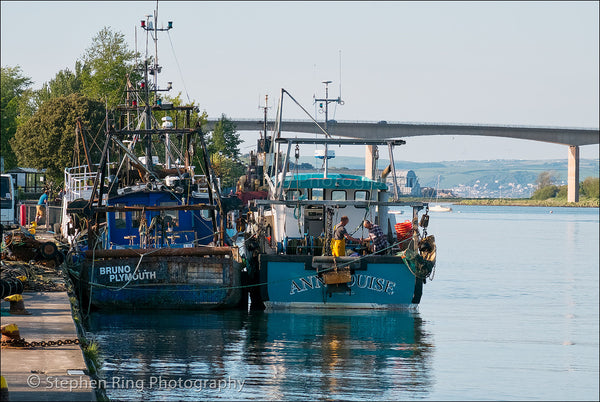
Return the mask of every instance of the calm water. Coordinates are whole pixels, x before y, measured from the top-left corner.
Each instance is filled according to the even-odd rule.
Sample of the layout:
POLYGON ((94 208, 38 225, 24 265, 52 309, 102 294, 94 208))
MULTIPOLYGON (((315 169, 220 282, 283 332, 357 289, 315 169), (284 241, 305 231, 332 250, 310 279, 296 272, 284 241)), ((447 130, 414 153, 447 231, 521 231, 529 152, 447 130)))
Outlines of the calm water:
POLYGON ((429 231, 438 241, 438 261, 434 280, 426 284, 419 312, 316 312, 312 311, 248 313, 242 312, 196 312, 149 314, 131 313, 93 314, 89 323, 90 334, 101 346, 101 377, 106 380, 108 397, 120 400, 184 400, 207 399, 244 400, 284 399, 415 400, 599 400, 599 209, 455 206, 452 213, 432 213, 429 231))

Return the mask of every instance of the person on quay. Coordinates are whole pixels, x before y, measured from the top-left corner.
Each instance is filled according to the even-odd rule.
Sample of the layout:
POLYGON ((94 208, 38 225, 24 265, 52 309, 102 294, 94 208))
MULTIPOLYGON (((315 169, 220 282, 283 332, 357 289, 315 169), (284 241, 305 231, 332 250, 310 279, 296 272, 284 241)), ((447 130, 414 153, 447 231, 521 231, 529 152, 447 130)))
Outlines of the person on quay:
POLYGON ((36 217, 35 219, 36 225, 39 225, 41 219, 42 220, 45 216, 46 209, 48 202, 49 190, 46 189, 42 195, 40 197, 36 206, 36 217))

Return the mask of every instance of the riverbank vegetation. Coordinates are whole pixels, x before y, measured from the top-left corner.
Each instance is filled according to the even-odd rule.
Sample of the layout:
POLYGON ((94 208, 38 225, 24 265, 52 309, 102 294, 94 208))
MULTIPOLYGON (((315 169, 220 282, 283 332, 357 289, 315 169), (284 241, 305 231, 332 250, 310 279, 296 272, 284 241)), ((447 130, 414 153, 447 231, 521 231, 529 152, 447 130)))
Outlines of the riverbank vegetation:
POLYGON ((600 204, 598 199, 581 199, 577 202, 567 202, 566 199, 551 199, 543 200, 521 199, 504 199, 459 199, 451 201, 453 204, 464 205, 480 205, 503 206, 523 206, 546 207, 594 207, 598 208, 600 204))

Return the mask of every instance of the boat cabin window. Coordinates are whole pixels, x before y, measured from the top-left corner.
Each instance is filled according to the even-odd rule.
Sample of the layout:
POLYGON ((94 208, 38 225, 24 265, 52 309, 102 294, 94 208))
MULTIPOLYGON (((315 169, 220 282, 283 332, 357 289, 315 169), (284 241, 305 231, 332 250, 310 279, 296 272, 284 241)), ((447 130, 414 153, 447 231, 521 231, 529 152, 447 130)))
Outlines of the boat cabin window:
POLYGON ((321 188, 315 188, 311 190, 311 200, 322 200, 324 199, 323 194, 323 189, 321 188))
MULTIPOLYGON (((124 211, 116 211, 114 216, 115 220, 115 229, 126 229, 127 225, 126 224, 126 214, 128 214, 124 211)), ((116 204, 116 206, 124 206, 124 204, 116 204)))
POLYGON ((332 190, 331 193, 331 200, 334 201, 346 201, 347 197, 346 196, 346 191, 344 190, 332 190))
POLYGON ((354 195, 354 199, 358 201, 365 201, 369 200, 369 191, 365 190, 357 190, 354 195))
MULTIPOLYGON (((347 199, 347 195, 345 190, 332 190, 331 193, 331 200, 334 201, 346 201, 347 199)), ((339 206, 339 208, 344 208, 346 207, 344 204, 343 206, 339 206)))
POLYGON ((210 220, 211 218, 210 210, 206 209, 198 211, 200 212, 200 216, 205 220, 210 220))
POLYGON ((298 200, 302 194, 302 191, 298 190, 288 190, 286 193, 286 200, 298 200))
MULTIPOLYGON (((179 219, 179 211, 175 210, 171 210, 173 211, 165 211, 165 218, 169 216, 172 223, 177 222, 179 219)), ((179 204, 175 201, 170 201, 168 202, 161 202, 160 205, 163 206, 175 206, 179 204)))
POLYGON ((133 229, 139 228, 140 224, 140 220, 142 215, 142 211, 132 211, 131 216, 131 224, 133 229))
MULTIPOLYGON (((368 190, 356 190, 354 194, 354 200, 359 201, 367 201, 370 199, 370 195, 368 190)), ((366 208, 366 206, 356 206, 356 208, 366 208)))

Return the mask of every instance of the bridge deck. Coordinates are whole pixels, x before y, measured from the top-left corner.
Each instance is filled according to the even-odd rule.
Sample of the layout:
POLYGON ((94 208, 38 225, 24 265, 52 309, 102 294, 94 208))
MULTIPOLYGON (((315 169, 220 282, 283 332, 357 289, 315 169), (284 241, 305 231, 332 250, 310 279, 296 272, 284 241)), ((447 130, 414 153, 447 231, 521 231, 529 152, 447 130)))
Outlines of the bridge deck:
MULTIPOLYGON (((596 128, 574 128, 523 126, 499 125, 474 125, 418 123, 384 122, 346 122, 330 120, 328 124, 328 132, 333 135, 352 138, 365 138, 381 140, 417 136, 448 135, 454 136, 461 135, 488 136, 503 137, 546 142, 574 146, 580 146, 600 143, 600 131, 596 128)), ((281 130, 286 132, 309 133, 314 133, 319 131, 313 122, 308 120, 286 120, 281 123, 281 130)), ((255 131, 262 130, 263 121, 250 119, 231 119, 238 131, 255 131)), ((217 120, 210 119, 206 128, 212 130, 217 120)), ((272 128, 275 122, 269 121, 267 127, 272 128)))

